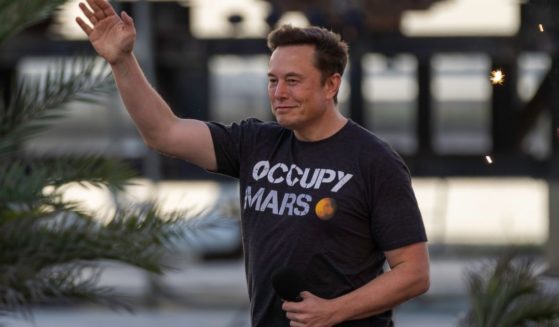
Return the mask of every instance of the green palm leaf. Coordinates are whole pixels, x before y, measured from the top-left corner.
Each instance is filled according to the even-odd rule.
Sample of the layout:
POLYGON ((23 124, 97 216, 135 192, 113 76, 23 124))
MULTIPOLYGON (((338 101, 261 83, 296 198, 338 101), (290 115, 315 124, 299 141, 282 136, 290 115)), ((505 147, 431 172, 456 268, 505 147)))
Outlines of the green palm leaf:
POLYGON ((559 295, 546 293, 542 283, 542 277, 537 271, 537 266, 532 259, 521 259, 509 254, 498 260, 482 266, 475 271, 469 273, 468 286, 471 306, 466 316, 461 320, 460 325, 466 327, 499 327, 532 326, 527 323, 545 324, 554 324, 559 316, 559 295))
POLYGON ((92 102, 100 99, 99 95, 106 94, 114 90, 114 83, 106 64, 100 64, 96 58, 76 57, 66 63, 61 61, 49 68, 49 70, 39 78, 21 80, 15 83, 14 91, 9 96, 9 105, 0 101, 0 157, 17 149, 22 142, 46 129, 53 120, 61 117, 69 107, 63 106, 73 101, 92 102))
POLYGON ((25 211, 18 219, 2 223, 0 230, 0 263, 1 269, 0 282, 0 312, 30 314, 31 305, 73 299, 115 304, 108 289, 98 287, 94 275, 84 279, 84 270, 93 269, 91 263, 101 260, 113 260, 141 268, 156 273, 161 273, 166 266, 164 255, 177 239, 190 232, 197 232, 206 228, 215 228, 226 221, 217 218, 211 219, 199 217, 184 219, 189 214, 183 211, 162 214, 156 207, 145 209, 130 208, 117 210, 109 219, 98 219, 83 213, 67 212, 59 212, 55 215, 46 215, 25 217, 25 211))
POLYGON ((538 326, 555 326, 559 325, 559 297, 555 294, 541 294, 533 296, 529 296, 514 304, 505 317, 502 317, 502 321, 499 326, 505 327, 522 326, 527 326, 531 323, 538 326))
POLYGON ((42 20, 47 18, 56 8, 68 0, 0 0, 0 20, 3 24, 0 24, 0 43, 29 26, 42 20))

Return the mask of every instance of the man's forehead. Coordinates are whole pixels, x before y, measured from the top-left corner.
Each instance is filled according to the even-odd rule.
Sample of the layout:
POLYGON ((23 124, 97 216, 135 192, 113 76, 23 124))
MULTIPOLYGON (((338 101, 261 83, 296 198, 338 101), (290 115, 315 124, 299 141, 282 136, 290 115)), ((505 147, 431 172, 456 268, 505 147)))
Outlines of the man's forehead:
POLYGON ((304 44, 297 44, 295 45, 286 45, 278 46, 272 53, 270 57, 271 58, 278 55, 279 54, 305 54, 314 55, 315 49, 314 45, 304 44))
POLYGON ((269 59, 268 66, 270 70, 273 68, 278 69, 285 65, 290 65, 294 66, 291 70, 296 71, 302 66, 309 65, 314 66, 314 49, 310 48, 303 48, 299 45, 297 49, 296 46, 284 47, 278 47, 271 55, 269 59))

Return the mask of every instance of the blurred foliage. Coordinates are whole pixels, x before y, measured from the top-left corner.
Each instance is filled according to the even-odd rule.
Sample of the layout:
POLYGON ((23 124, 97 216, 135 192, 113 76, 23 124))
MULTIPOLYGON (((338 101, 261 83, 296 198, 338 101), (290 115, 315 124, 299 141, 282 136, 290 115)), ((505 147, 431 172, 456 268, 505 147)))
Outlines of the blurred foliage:
POLYGON ((470 272, 468 278, 468 285, 470 300, 470 309, 460 323, 462 327, 505 327, 528 326, 559 326, 559 289, 547 289, 545 283, 545 278, 542 274, 541 265, 538 265, 532 258, 522 258, 509 253, 494 261, 483 265, 479 268, 470 272))
POLYGON ((0 43, 31 25, 47 18, 51 15, 54 10, 67 1, 68 0, 0 0, 0 20, 3 24, 0 24, 0 43))
POLYGON ((85 102, 95 102, 102 99, 98 96, 114 91, 114 83, 109 69, 96 58, 76 57, 65 61, 61 60, 52 65, 45 74, 38 76, 23 76, 18 80, 13 80, 10 94, 6 94, 2 91, 1 95, 3 99, 0 103, 0 111, 2 115, 0 119, 0 155, 15 151, 20 147, 22 142, 47 128, 52 121, 64 115, 65 111, 71 109, 70 103, 74 101, 85 102))
MULTIPOLYGON (((200 229, 215 223, 211 220, 202 222, 198 219, 185 220, 186 212, 162 214, 155 205, 140 209, 134 207, 118 208, 104 216, 99 212, 86 212, 80 208, 80 203, 67 200, 63 196, 65 186, 78 183, 85 187, 105 188, 116 192, 125 188, 134 172, 123 163, 98 156, 64 157, 60 158, 30 157, 24 152, 24 142, 49 127, 51 123, 72 109, 72 102, 100 102, 103 95, 114 90, 113 82, 107 66, 94 58, 75 58, 51 66, 46 73, 38 77, 21 76, 13 81, 9 91, 0 90, 0 316, 18 314, 29 317, 33 305, 48 303, 81 300, 113 305, 121 303, 107 289, 98 286, 98 277, 102 272, 97 264, 102 260, 111 260, 131 265, 155 273, 161 273, 166 267, 162 258, 172 247, 172 243, 186 231, 200 229)), ((11 36, 52 13, 65 0, 0 0, 0 44, 11 36)))

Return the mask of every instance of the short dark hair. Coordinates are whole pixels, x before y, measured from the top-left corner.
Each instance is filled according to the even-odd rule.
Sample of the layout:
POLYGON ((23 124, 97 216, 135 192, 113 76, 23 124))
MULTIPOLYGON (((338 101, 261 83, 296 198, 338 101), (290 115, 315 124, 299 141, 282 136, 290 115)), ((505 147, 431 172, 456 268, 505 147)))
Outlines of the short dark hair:
POLYGON ((268 48, 272 51, 281 46, 300 45, 314 45, 315 49, 315 65, 321 72, 322 82, 324 83, 327 77, 335 73, 342 75, 347 64, 348 58, 348 44, 342 40, 340 35, 321 27, 312 26, 310 27, 294 27, 290 25, 283 25, 274 30, 268 35, 267 42, 268 48))

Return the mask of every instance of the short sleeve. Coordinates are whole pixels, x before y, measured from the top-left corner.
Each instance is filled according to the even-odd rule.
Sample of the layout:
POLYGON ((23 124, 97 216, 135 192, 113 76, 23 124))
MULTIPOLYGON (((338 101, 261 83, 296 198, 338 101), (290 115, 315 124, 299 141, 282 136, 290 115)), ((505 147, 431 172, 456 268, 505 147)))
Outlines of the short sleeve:
POLYGON ((217 162, 217 169, 215 172, 233 177, 238 178, 240 173, 240 162, 243 132, 243 122, 238 123, 234 123, 227 125, 215 122, 207 122, 211 134, 214 147, 215 155, 217 162))
POLYGON ((392 250, 415 243, 427 241, 426 233, 421 215, 411 183, 411 177, 408 169, 402 159, 396 153, 389 153, 386 159, 375 169, 373 185, 373 196, 371 224, 372 233, 380 248, 384 251, 392 250))

